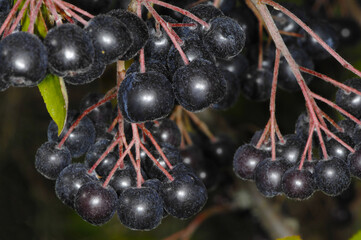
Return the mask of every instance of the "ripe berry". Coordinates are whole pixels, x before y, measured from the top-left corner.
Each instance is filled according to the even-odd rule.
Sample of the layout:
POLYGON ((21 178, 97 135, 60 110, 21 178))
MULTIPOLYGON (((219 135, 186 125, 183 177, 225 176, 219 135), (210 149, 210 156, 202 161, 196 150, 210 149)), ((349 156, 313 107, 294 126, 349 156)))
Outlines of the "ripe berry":
POLYGON ((199 59, 193 61, 189 64, 178 69, 173 76, 173 88, 175 96, 180 105, 187 110, 195 112, 196 111, 200 111, 220 101, 224 96, 226 89, 226 82, 223 77, 214 65, 208 61, 199 59))
POLYGON ((116 171, 110 181, 109 184, 116 192, 118 196, 125 190, 131 187, 135 187, 136 185, 136 181, 137 175, 133 167, 134 166, 128 165, 130 164, 125 164, 124 168, 116 170, 116 171))
POLYGON ((72 208, 74 208, 75 197, 80 187, 87 183, 94 181, 98 181, 94 175, 89 175, 84 165, 79 163, 75 163, 68 166, 62 170, 57 179, 55 185, 55 191, 57 196, 63 203, 72 208))
POLYGON ((236 76, 237 79, 241 79, 241 78, 245 73, 249 66, 249 62, 247 58, 242 54, 238 54, 237 56, 229 60, 217 59, 217 60, 216 64, 218 68, 228 71, 232 73, 236 76))
POLYGON ((213 109, 222 110, 228 109, 234 105, 238 99, 240 94, 240 80, 236 78, 234 74, 230 72, 225 70, 221 70, 221 74, 223 74, 227 86, 225 95, 223 99, 219 102, 213 105, 212 106, 213 109))
POLYGON ((240 146, 237 150, 234 156, 233 163, 233 169, 237 176, 245 180, 254 180, 255 175, 255 170, 258 163, 259 163, 268 157, 268 155, 265 151, 258 149, 253 146, 249 144, 245 144, 245 145, 240 146))
MULTIPOLYGON (((95 140, 95 130, 94 126, 92 122, 88 117, 84 117, 71 133, 65 142, 65 146, 68 148, 71 153, 73 158, 77 158, 83 155, 94 142, 95 140)), ((64 136, 73 122, 75 121, 78 116, 77 111, 68 111, 67 122, 60 136, 58 136, 58 127, 52 119, 48 127, 48 133, 47 133, 49 141, 59 142, 64 136)))
POLYGON ((284 173, 282 177, 282 190, 285 195, 291 199, 302 200, 309 198, 313 193, 315 189, 315 185, 313 175, 312 173, 306 170, 300 170, 297 168, 291 168, 284 173))
POLYGON ((105 15, 98 15, 89 21, 88 25, 85 29, 89 35, 92 40, 94 47, 95 51, 95 55, 99 55, 101 60, 106 64, 112 63, 113 62, 120 58, 128 51, 132 44, 132 39, 130 31, 127 29, 126 25, 113 16, 105 15))
POLYGON ((71 154, 69 150, 64 146, 62 148, 58 148, 56 142, 46 142, 38 149, 35 158, 35 166, 38 172, 47 178, 53 180, 55 180, 63 169, 71 163, 71 154))
POLYGON ((37 36, 26 32, 16 32, 5 37, 0 43, 0 82, 3 82, 0 87, 4 89, 11 85, 18 87, 29 87, 36 86, 45 77, 48 63, 47 52, 45 47, 37 36))
POLYGON ((59 76, 73 75, 75 73, 81 73, 87 71, 91 66, 94 61, 94 48, 91 40, 84 30, 75 24, 62 24, 51 29, 45 37, 44 42, 48 52, 48 64, 51 71, 59 76))
MULTIPOLYGON (((354 93, 343 91, 345 90, 339 89, 336 94, 336 96, 335 103, 342 108, 357 118, 361 118, 361 96, 354 93)), ((352 78, 345 81, 344 84, 355 89, 359 91, 361 91, 361 79, 359 78, 352 78)))
POLYGON ((241 27, 236 21, 231 18, 227 17, 216 17, 209 22, 211 26, 205 35, 203 40, 208 49, 212 53, 218 58, 227 59, 234 57, 240 53, 244 47, 246 38, 245 33, 241 27))
POLYGON ((115 212, 118 198, 114 190, 110 187, 106 188, 102 187, 98 182, 90 182, 83 185, 78 191, 75 198, 75 209, 82 219, 94 225, 101 225, 107 222, 111 219, 115 212))
POLYGON ((108 15, 115 17, 119 20, 126 26, 130 33, 133 41, 133 43, 127 51, 120 59, 121 60, 128 60, 132 58, 137 54, 140 49, 144 47, 146 43, 149 38, 149 34, 148 29, 144 21, 138 17, 138 16, 131 12, 120 9, 116 9, 109 12, 108 11, 108 15))
MULTIPOLYGON (((221 10, 220 10, 212 5, 206 4, 198 4, 190 9, 189 11, 204 21, 208 23, 212 19, 219 16, 223 16, 224 15, 221 10)), ((187 17, 183 17, 183 23, 194 23, 197 25, 193 27, 185 27, 181 29, 181 36, 184 37, 198 36, 202 37, 208 29, 198 23, 192 19, 187 17)))
MULTIPOLYGON (((350 152, 347 148, 333 138, 331 138, 326 141, 325 140, 325 144, 327 152, 329 155, 330 156, 336 157, 342 160, 346 161, 347 158, 350 152)), ((338 133, 337 136, 343 141, 347 144, 352 147, 353 146, 353 142, 351 138, 347 135, 343 133, 338 133)))
POLYGON ((181 142, 181 134, 179 129, 176 123, 173 121, 166 118, 154 124, 153 125, 149 130, 150 130, 154 138, 157 140, 158 144, 167 144, 171 145, 175 147, 179 147, 181 142))
POLYGON ((255 67, 251 67, 247 72, 241 82, 241 91, 246 98, 253 101, 265 101, 269 99, 271 95, 272 82, 273 76, 270 70, 264 68, 260 69, 259 69, 255 67))
POLYGON ((127 76, 121 84, 119 88, 118 97, 118 106, 121 111, 124 118, 130 122, 141 122, 154 120, 162 118, 169 114, 173 108, 174 104, 174 97, 171 84, 165 76, 156 72, 148 72, 144 73, 133 73, 127 76))
POLYGON ((157 191, 151 188, 147 187, 143 187, 139 188, 129 188, 120 194, 119 199, 117 211, 120 222, 127 227, 134 230, 151 230, 157 227, 161 222, 163 215, 163 202, 157 191))
POLYGON ((233 155, 236 149, 236 147, 232 139, 225 135, 219 135, 221 136, 216 136, 216 137, 215 141, 207 141, 205 145, 203 146, 203 150, 206 157, 207 158, 214 161, 218 166, 223 167, 228 167, 231 163, 233 159, 233 155))
POLYGON ((180 172, 175 178, 172 182, 168 181, 163 183, 161 190, 161 195, 164 201, 164 209, 171 215, 177 218, 182 219, 186 219, 191 217, 198 213, 202 209, 205 204, 207 200, 207 191, 203 183, 192 174, 188 174, 184 172, 180 172))
POLYGON ((282 193, 282 177, 284 173, 290 166, 281 158, 279 158, 274 161, 268 158, 260 162, 255 168, 254 173, 256 185, 258 189, 264 196, 269 197, 273 197, 282 193))
POLYGON ((335 157, 328 160, 319 161, 316 166, 314 175, 318 188, 326 194, 332 196, 336 196, 340 194, 349 187, 351 181, 349 168, 345 162, 335 157))
POLYGON ((299 138, 298 137, 298 136, 294 134, 292 134, 284 136, 285 143, 278 142, 276 147, 276 151, 277 157, 280 157, 285 159, 285 161, 292 165, 293 165, 300 160, 302 154, 305 146, 305 142, 299 138))

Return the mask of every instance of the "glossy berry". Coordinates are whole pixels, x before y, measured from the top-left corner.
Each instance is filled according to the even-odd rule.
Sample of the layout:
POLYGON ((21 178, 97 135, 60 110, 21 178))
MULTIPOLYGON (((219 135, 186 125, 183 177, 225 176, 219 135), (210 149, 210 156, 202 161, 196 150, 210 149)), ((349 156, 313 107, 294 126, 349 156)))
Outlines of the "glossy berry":
POLYGON ((164 201, 164 209, 171 215, 177 218, 182 219, 186 219, 191 217, 198 213, 202 209, 205 204, 207 200, 207 191, 205 187, 202 182, 193 175, 182 172, 182 173, 175 177, 175 178, 171 183, 170 181, 164 182, 161 188, 161 195, 164 201))
POLYGON ((315 185, 313 175, 312 173, 306 170, 300 170, 297 168, 291 168, 284 173, 282 177, 282 192, 288 197, 292 199, 299 200, 303 200, 308 198, 314 193, 315 189, 315 185))
POLYGON ((227 15, 237 21, 244 31, 246 35, 246 44, 249 45, 255 41, 257 36, 257 20, 252 12, 247 8, 238 7, 231 10, 227 15))
POLYGON ((229 60, 219 59, 218 58, 216 63, 217 67, 223 70, 225 70, 234 74, 235 75, 237 79, 241 79, 241 78, 245 73, 247 70, 249 66, 249 62, 247 58, 244 55, 240 54, 235 57, 229 60))
MULTIPOLYGON (((344 90, 340 89, 336 92, 336 96, 335 103, 342 108, 357 118, 361 118, 361 96, 354 93, 344 91, 344 90)), ((355 89, 359 91, 361 91, 361 79, 359 78, 352 78, 345 81, 344 84, 355 89)))
POLYGON ((125 24, 124 24, 115 17, 107 15, 98 15, 89 21, 88 25, 85 29, 89 35, 92 40, 94 47, 95 51, 95 55, 99 55, 101 60, 106 64, 112 63, 113 62, 120 58, 129 50, 132 45, 132 39, 131 34, 125 24))
MULTIPOLYGON (((88 117, 84 117, 71 133, 65 142, 65 146, 68 148, 71 153, 73 158, 81 157, 95 141, 95 130, 94 126, 92 122, 88 117)), ((74 111, 68 111, 67 122, 60 136, 58 136, 58 127, 53 120, 49 123, 47 135, 48 135, 48 140, 58 142, 62 139, 70 127, 79 115, 74 111)))
POLYGON ((336 196, 340 194, 349 187, 351 181, 349 168, 345 162, 335 157, 328 160, 319 161, 315 168, 315 178, 318 188, 326 194, 332 196, 336 196))
POLYGON ((1 88, 5 89, 10 85, 18 87, 29 87, 36 86, 45 77, 48 63, 47 52, 45 47, 42 43, 39 38, 32 34, 25 32, 16 32, 5 37, 0 43, 0 82, 3 82, 0 87, 1 88))
POLYGON ((280 158, 273 161, 269 158, 267 158, 260 162, 255 168, 254 173, 256 185, 258 189, 264 196, 269 197, 273 197, 282 194, 282 177, 285 172, 289 167, 289 166, 284 160, 280 158))
POLYGON ((332 27, 337 31, 337 33, 340 39, 340 43, 343 44, 348 44, 353 45, 357 43, 361 37, 358 24, 354 19, 350 18, 340 18, 331 20, 332 27))
POLYGON ((358 144, 355 148, 355 152, 348 155, 347 162, 348 165, 350 170, 351 175, 360 179, 361 179, 361 146, 359 145, 358 144))
MULTIPOLYGON (((168 78, 169 79, 170 74, 166 66, 162 63, 155 60, 148 60, 150 61, 146 61, 145 64, 146 72, 152 72, 150 71, 156 72, 162 74, 168 78)), ((137 73, 141 72, 141 68, 139 62, 140 61, 134 61, 127 70, 125 75, 129 75, 133 73, 137 73)))
POLYGON ((209 51, 213 53, 217 58, 228 59, 234 57, 240 53, 245 45, 245 41, 246 37, 244 32, 240 25, 236 21, 231 18, 227 17, 216 17, 210 21, 210 28, 205 35, 203 40, 209 51))
POLYGON ((102 187, 98 182, 89 182, 91 183, 84 184, 78 191, 75 198, 75 209, 82 219, 94 225, 101 225, 107 222, 111 219, 115 212, 118 198, 114 190, 110 187, 106 188, 102 187))
POLYGON ((233 141, 228 136, 224 135, 217 135, 214 141, 207 141, 203 147, 203 150, 206 157, 212 160, 220 167, 228 167, 231 163, 233 159, 233 155, 236 149, 236 147, 233 141))
MULTIPOLYGON (((215 63, 215 58, 213 54, 205 47, 202 41, 202 40, 195 38, 188 38, 190 39, 185 39, 183 45, 182 44, 182 49, 186 56, 189 61, 191 62, 197 59, 201 59, 211 61, 209 62, 215 63)), ((185 65, 184 61, 183 60, 177 49, 173 46, 172 46, 169 51, 167 59, 167 65, 170 72, 170 73, 174 73, 176 70, 185 65)))
MULTIPOLYGON (((315 168, 318 162, 318 160, 311 160, 311 161, 306 159, 303 164, 303 165, 302 169, 309 171, 310 173, 314 175, 315 171, 315 168)), ((297 163, 296 166, 299 166, 299 163, 297 163)))
POLYGON ((73 74, 64 77, 64 81, 69 84, 76 85, 82 85, 87 84, 101 77, 101 76, 104 72, 106 68, 106 67, 105 63, 101 60, 99 55, 98 57, 97 54, 94 58, 94 62, 93 63, 89 69, 83 72, 75 73, 71 73, 73 74))
POLYGON ((292 165, 296 164, 296 162, 300 161, 301 156, 304 150, 305 144, 302 139, 298 138, 296 134, 292 134, 284 136, 284 143, 278 142, 276 146, 276 151, 277 157, 280 157, 285 159, 285 161, 292 165))
MULTIPOLYGON (((204 21, 208 23, 214 18, 217 17, 222 16, 224 15, 221 10, 220 10, 212 5, 206 4, 198 4, 190 9, 189 11, 204 21)), ((181 36, 184 37, 188 37, 197 36, 201 37, 206 33, 208 29, 200 24, 196 22, 193 19, 186 17, 183 18, 183 23, 193 23, 197 24, 193 27, 186 27, 181 29, 181 36)))
POLYGON ((189 111, 200 111, 222 100, 226 91, 226 83, 223 77, 217 69, 211 62, 204 60, 194 60, 189 64, 178 69, 173 76, 173 88, 175 96, 180 105, 189 111))
POLYGON ((57 147, 58 143, 54 142, 46 142, 38 149, 35 158, 35 166, 38 172, 47 178, 53 180, 55 180, 63 169, 71 163, 71 153, 64 145, 61 149, 57 147))
POLYGON ((63 203, 72 208, 74 208, 75 197, 80 187, 89 182, 98 181, 94 175, 89 175, 84 165, 79 163, 75 163, 68 166, 62 170, 58 177, 56 181, 55 187, 55 191, 57 196, 63 203))
POLYGON ((161 222, 163 215, 163 202, 157 191, 151 188, 147 187, 142 187, 140 188, 129 188, 122 192, 119 197, 119 201, 117 211, 120 222, 127 227, 134 230, 151 230, 157 227, 161 222))
POLYGON ((158 144, 167 144, 171 145, 175 147, 179 147, 181 142, 181 134, 179 129, 176 123, 175 122, 171 120, 166 118, 154 124, 153 125, 149 130, 150 130, 153 136, 157 141, 158 144))
POLYGON ((148 29, 144 21, 138 17, 138 16, 131 12, 120 9, 116 9, 109 12, 108 11, 108 15, 115 17, 123 23, 127 28, 130 32, 133 42, 129 49, 127 51, 120 59, 121 60, 128 60, 132 58, 138 53, 140 49, 144 47, 146 43, 149 38, 149 34, 148 29))
POLYGON ((242 179, 245 180, 254 180, 255 175, 254 175, 257 164, 262 161, 268 157, 268 155, 265 151, 258 149, 253 146, 249 144, 245 144, 245 145, 240 146, 237 150, 234 155, 233 164, 233 169, 237 176, 242 179))
MULTIPOLYGON (((109 123, 112 119, 112 106, 110 102, 109 101, 92 110, 87 116, 87 117, 91 119, 96 126, 96 124, 105 123, 109 123)), ((83 111, 97 103, 104 98, 105 94, 95 93, 89 93, 81 100, 80 105, 80 111, 83 112, 83 111)))
POLYGON ((128 75, 120 85, 118 95, 118 106, 124 118, 130 122, 141 122, 154 120, 162 118, 169 114, 173 108, 174 104, 174 97, 172 87, 170 81, 162 74, 155 72, 147 72, 145 73, 135 73, 128 75))
POLYGON ((136 184, 136 179, 137 175, 133 167, 129 165, 125 165, 123 169, 118 169, 114 174, 109 183, 110 186, 115 190, 118 195, 118 196, 125 190, 131 187, 135 187, 137 183, 136 184))
POLYGON ((260 69, 258 69, 255 67, 251 67, 247 72, 241 81, 241 91, 244 96, 248 99, 254 101, 265 101, 269 99, 271 95, 272 81, 273 76, 270 70, 264 68, 260 69))
MULTIPOLYGON (((330 155, 328 156, 336 157, 342 160, 346 161, 347 158, 350 152, 347 148, 333 138, 332 138, 325 140, 325 144, 327 152, 330 155)), ((339 133, 337 134, 336 134, 341 140, 351 147, 353 147, 353 142, 351 138, 347 135, 343 133, 339 133)))
POLYGON ((72 75, 75 73, 81 73, 87 71, 91 66, 94 61, 94 48, 91 39, 83 29, 74 24, 63 24, 50 29, 44 40, 44 43, 48 52, 48 57, 49 67, 52 72, 60 76, 72 75))

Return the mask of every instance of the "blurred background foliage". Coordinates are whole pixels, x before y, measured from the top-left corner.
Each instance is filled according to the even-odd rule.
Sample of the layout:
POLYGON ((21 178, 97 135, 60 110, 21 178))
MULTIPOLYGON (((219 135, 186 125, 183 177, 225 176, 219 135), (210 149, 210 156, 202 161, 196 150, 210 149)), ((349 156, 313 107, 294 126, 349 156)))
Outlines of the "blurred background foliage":
MULTIPOLYGON (((48 139, 46 133, 50 119, 37 88, 11 88, 0 94, 0 239, 55 240, 97 240, 102 239, 113 240, 162 239, 187 226, 190 221, 181 221, 168 216, 156 230, 149 232, 141 232, 131 231, 121 225, 116 216, 108 223, 101 227, 95 227, 83 221, 75 212, 64 205, 57 198, 54 191, 54 183, 43 178, 34 168, 34 156, 38 147, 48 139)), ((350 190, 340 197, 336 198, 328 197, 321 193, 315 193, 311 199, 301 202, 290 201, 282 197, 266 199, 256 193, 249 194, 254 184, 241 181, 230 174, 233 189, 241 189, 252 201, 256 198, 264 200, 268 207, 277 212, 278 216, 306 240, 332 240, 349 239, 361 226, 361 182, 354 179, 350 190)), ((262 213, 245 202, 243 209, 226 212, 207 219, 198 229, 192 239, 244 239, 261 240, 270 239, 271 234, 265 230, 262 213)), ((230 135, 238 145, 248 142, 255 131, 260 129, 265 125, 269 115, 267 102, 263 103, 250 102, 241 96, 236 105, 227 111, 223 112, 209 110, 199 115, 209 124, 210 129, 216 133, 225 133, 230 135)), ((305 109, 302 95, 279 91, 277 97, 277 119, 283 134, 293 133, 296 119, 305 109)), ((82 87, 68 86, 70 109, 78 108, 81 98, 90 92, 105 92, 115 84, 115 67, 110 65, 101 79, 82 87)), ((337 62, 331 59, 317 63, 317 70, 343 82, 352 75, 341 67, 337 62)), ((361 41, 353 46, 341 45, 339 53, 361 70, 361 41)), ((315 78, 309 87, 329 99, 334 99, 335 89, 315 78)), ((341 17, 341 11, 336 2, 328 1, 319 1, 332 4, 334 17, 341 17)), ((291 1, 302 5, 309 10, 317 1, 298 1, 291 1)), ((206 208, 219 201, 216 192, 210 194, 209 202, 206 208)), ((326 14, 327 3, 325 9, 321 8, 316 14, 326 14)), ((340 117, 335 112, 326 111, 336 118, 340 117)), ((246 201, 248 198, 241 197, 236 201, 246 201)), ((226 187, 221 184, 220 189, 226 187)))

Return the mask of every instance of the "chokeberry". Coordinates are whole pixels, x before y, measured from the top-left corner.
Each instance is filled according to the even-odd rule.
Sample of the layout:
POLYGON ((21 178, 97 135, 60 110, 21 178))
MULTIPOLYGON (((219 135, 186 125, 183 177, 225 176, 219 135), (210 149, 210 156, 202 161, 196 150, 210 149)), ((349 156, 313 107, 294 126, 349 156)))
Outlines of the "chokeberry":
POLYGON ((255 67, 251 67, 247 72, 241 81, 241 91, 246 98, 255 101, 265 101, 269 99, 271 95, 272 80, 273 76, 270 70, 264 68, 260 69, 259 69, 255 67))
POLYGON ((179 147, 181 143, 181 134, 179 129, 177 125, 174 121, 167 119, 163 119, 156 123, 149 129, 151 132, 153 136, 157 141, 160 144, 164 143, 165 144, 169 144, 175 147, 179 147))
POLYGON ((285 195, 291 199, 302 200, 309 198, 314 192, 315 190, 315 184, 314 180, 313 175, 312 173, 306 170, 300 170, 296 168, 291 168, 284 173, 282 177, 282 190, 285 195))
MULTIPOLYGON (((112 115, 112 106, 110 102, 106 102, 92 110, 87 116, 89 118, 93 121, 94 125, 96 125, 102 123, 108 123, 111 121, 112 115)), ((104 98, 104 94, 96 93, 89 93, 81 100, 80 105, 80 111, 83 112, 83 111, 97 103, 104 98)))
MULTIPOLYGON (((336 92, 336 96, 335 103, 342 108, 351 114, 358 118, 361 118, 361 96, 354 93, 345 91, 345 90, 340 89, 336 92)), ((359 91, 361 90, 361 79, 359 78, 352 78, 345 81, 344 84, 355 89, 359 91)))

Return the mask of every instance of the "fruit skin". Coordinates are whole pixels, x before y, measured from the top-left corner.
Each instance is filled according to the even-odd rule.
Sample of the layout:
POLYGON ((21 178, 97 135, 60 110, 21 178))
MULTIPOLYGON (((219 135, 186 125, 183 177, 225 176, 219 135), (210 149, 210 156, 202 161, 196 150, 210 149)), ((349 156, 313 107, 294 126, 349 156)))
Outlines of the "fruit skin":
POLYGON ((57 196, 63 203, 72 208, 74 208, 74 203, 76 195, 81 186, 85 184, 93 181, 97 181, 97 178, 93 175, 88 174, 87 170, 83 164, 77 163, 73 163, 75 164, 71 164, 62 170, 57 179, 55 185, 55 191, 57 196))
POLYGON ((256 185, 258 189, 264 196, 269 197, 273 197, 282 194, 282 185, 281 187, 282 180, 282 176, 287 169, 291 166, 287 164, 284 159, 278 158, 272 162, 271 158, 267 158, 259 163, 256 168, 254 173, 256 185))
POLYGON ((41 82, 46 75, 48 63, 47 51, 45 47, 38 37, 32 34, 25 32, 16 32, 5 37, 0 43, 0 91, 4 90, 10 85, 18 87, 30 87, 35 86, 41 82))
MULTIPOLYGON (((357 118, 361 118, 361 96, 358 95, 354 93, 347 92, 341 89, 339 89, 336 93, 336 97, 335 102, 336 104, 357 118)), ((361 79, 359 78, 352 78, 345 81, 344 84, 355 89, 359 91, 361 91, 361 79)))
POLYGON ((198 213, 202 209, 206 202, 208 197, 207 195, 207 191, 204 185, 201 180, 197 178, 194 174, 182 171, 173 174, 174 178, 173 182, 169 181, 163 182, 161 189, 161 196, 164 201, 164 209, 171 215, 177 218, 182 219, 186 219, 191 217, 198 213))
POLYGON ((88 71, 94 61, 94 48, 91 39, 83 29, 74 24, 67 23, 50 29, 44 40, 44 43, 48 52, 48 65, 51 72, 59 76, 64 76, 71 75, 75 73, 80 73, 88 71))
POLYGON ((63 145, 61 149, 57 147, 58 143, 54 142, 47 142, 43 144, 38 150, 35 156, 35 167, 37 171, 47 178, 53 180, 55 180, 63 169, 70 164, 72 159, 70 151, 63 145))
POLYGON ((194 112, 203 110, 211 105, 220 102, 226 93, 226 81, 215 66, 210 61, 198 59, 191 62, 187 65, 180 68, 176 71, 173 77, 173 88, 175 96, 180 105, 187 110, 194 112))
POLYGON ((132 39, 131 34, 126 25, 113 16, 105 15, 99 15, 91 19, 85 29, 89 35, 92 40, 94 47, 95 51, 95 55, 98 55, 101 60, 106 64, 110 64, 120 58, 129 50, 132 45, 132 39))
POLYGON ((133 43, 128 50, 119 60, 123 60, 123 61, 131 59, 136 56, 140 49, 144 47, 149 38, 149 34, 147 26, 143 20, 141 19, 136 15, 128 11, 127 11, 120 9, 116 9, 106 13, 109 15, 115 17, 123 23, 127 28, 130 32, 132 37, 133 43))
POLYGON ((314 175, 318 188, 326 194, 330 196, 336 196, 340 194, 349 187, 351 181, 349 168, 345 162, 335 157, 330 158, 332 159, 327 160, 319 161, 316 166, 314 175))
POLYGON ((292 199, 299 200, 304 200, 308 198, 314 193, 315 187, 316 185, 314 181, 313 174, 307 170, 300 170, 296 167, 288 170, 283 174, 282 179, 282 192, 288 197, 292 199))
POLYGON ((227 83, 226 84, 227 86, 225 95, 223 99, 219 102, 213 105, 212 104, 212 109, 223 110, 227 109, 233 106, 236 102, 237 101, 240 94, 240 82, 233 73, 230 72, 225 70, 220 70, 223 75, 227 83))
POLYGON ((245 44, 246 37, 245 33, 237 21, 231 18, 222 16, 224 17, 216 17, 210 21, 210 28, 205 35, 203 40, 209 51, 214 54, 218 58, 225 59, 229 59, 238 55, 242 50, 245 44))
POLYGON ((355 146, 355 151, 354 153, 350 153, 347 158, 347 163, 349 167, 351 175, 357 178, 361 179, 361 145, 359 144, 355 146))
POLYGON ((237 149, 237 150, 234 155, 233 164, 233 169, 237 176, 238 177, 244 180, 252 180, 253 182, 255 175, 255 170, 257 166, 258 163, 262 161, 268 157, 268 154, 264 151, 256 148, 250 144, 246 144, 241 146, 237 149))
POLYGON ((174 104, 174 97, 171 84, 165 76, 159 73, 151 71, 153 72, 139 73, 133 73, 127 76, 121 84, 118 93, 118 106, 125 120, 129 122, 142 122, 160 119, 169 114, 173 108, 174 104))
POLYGON ((134 230, 141 230, 146 231, 151 230, 157 227, 161 222, 163 215, 163 202, 157 191, 151 188, 147 187, 142 187, 140 188, 129 188, 120 194, 119 199, 117 210, 118 216, 121 223, 127 227, 134 230))
MULTIPOLYGON (((112 106, 110 102, 109 101, 92 110, 87 116, 89 118, 93 121, 94 125, 102 123, 104 123, 108 124, 112 119, 112 106)), ((97 103, 104 98, 105 94, 95 93, 89 93, 81 100, 79 109, 82 112, 93 105, 97 103)))
POLYGON ((78 191, 75 198, 75 209, 82 219, 94 225, 101 225, 107 222, 111 219, 115 212, 118 198, 114 190, 110 187, 105 188, 101 186, 99 182, 90 182, 83 185, 78 191))
POLYGON ((175 147, 180 147, 181 141, 181 133, 176 123, 173 121, 169 119, 165 118, 157 123, 153 124, 153 126, 149 129, 151 132, 153 136, 157 141, 158 144, 169 144, 175 147))
POLYGON ((265 101, 269 99, 271 95, 272 81, 273 76, 269 69, 265 69, 267 68, 258 69, 257 67, 253 66, 247 72, 241 81, 241 91, 244 96, 248 99, 254 101, 265 101))

